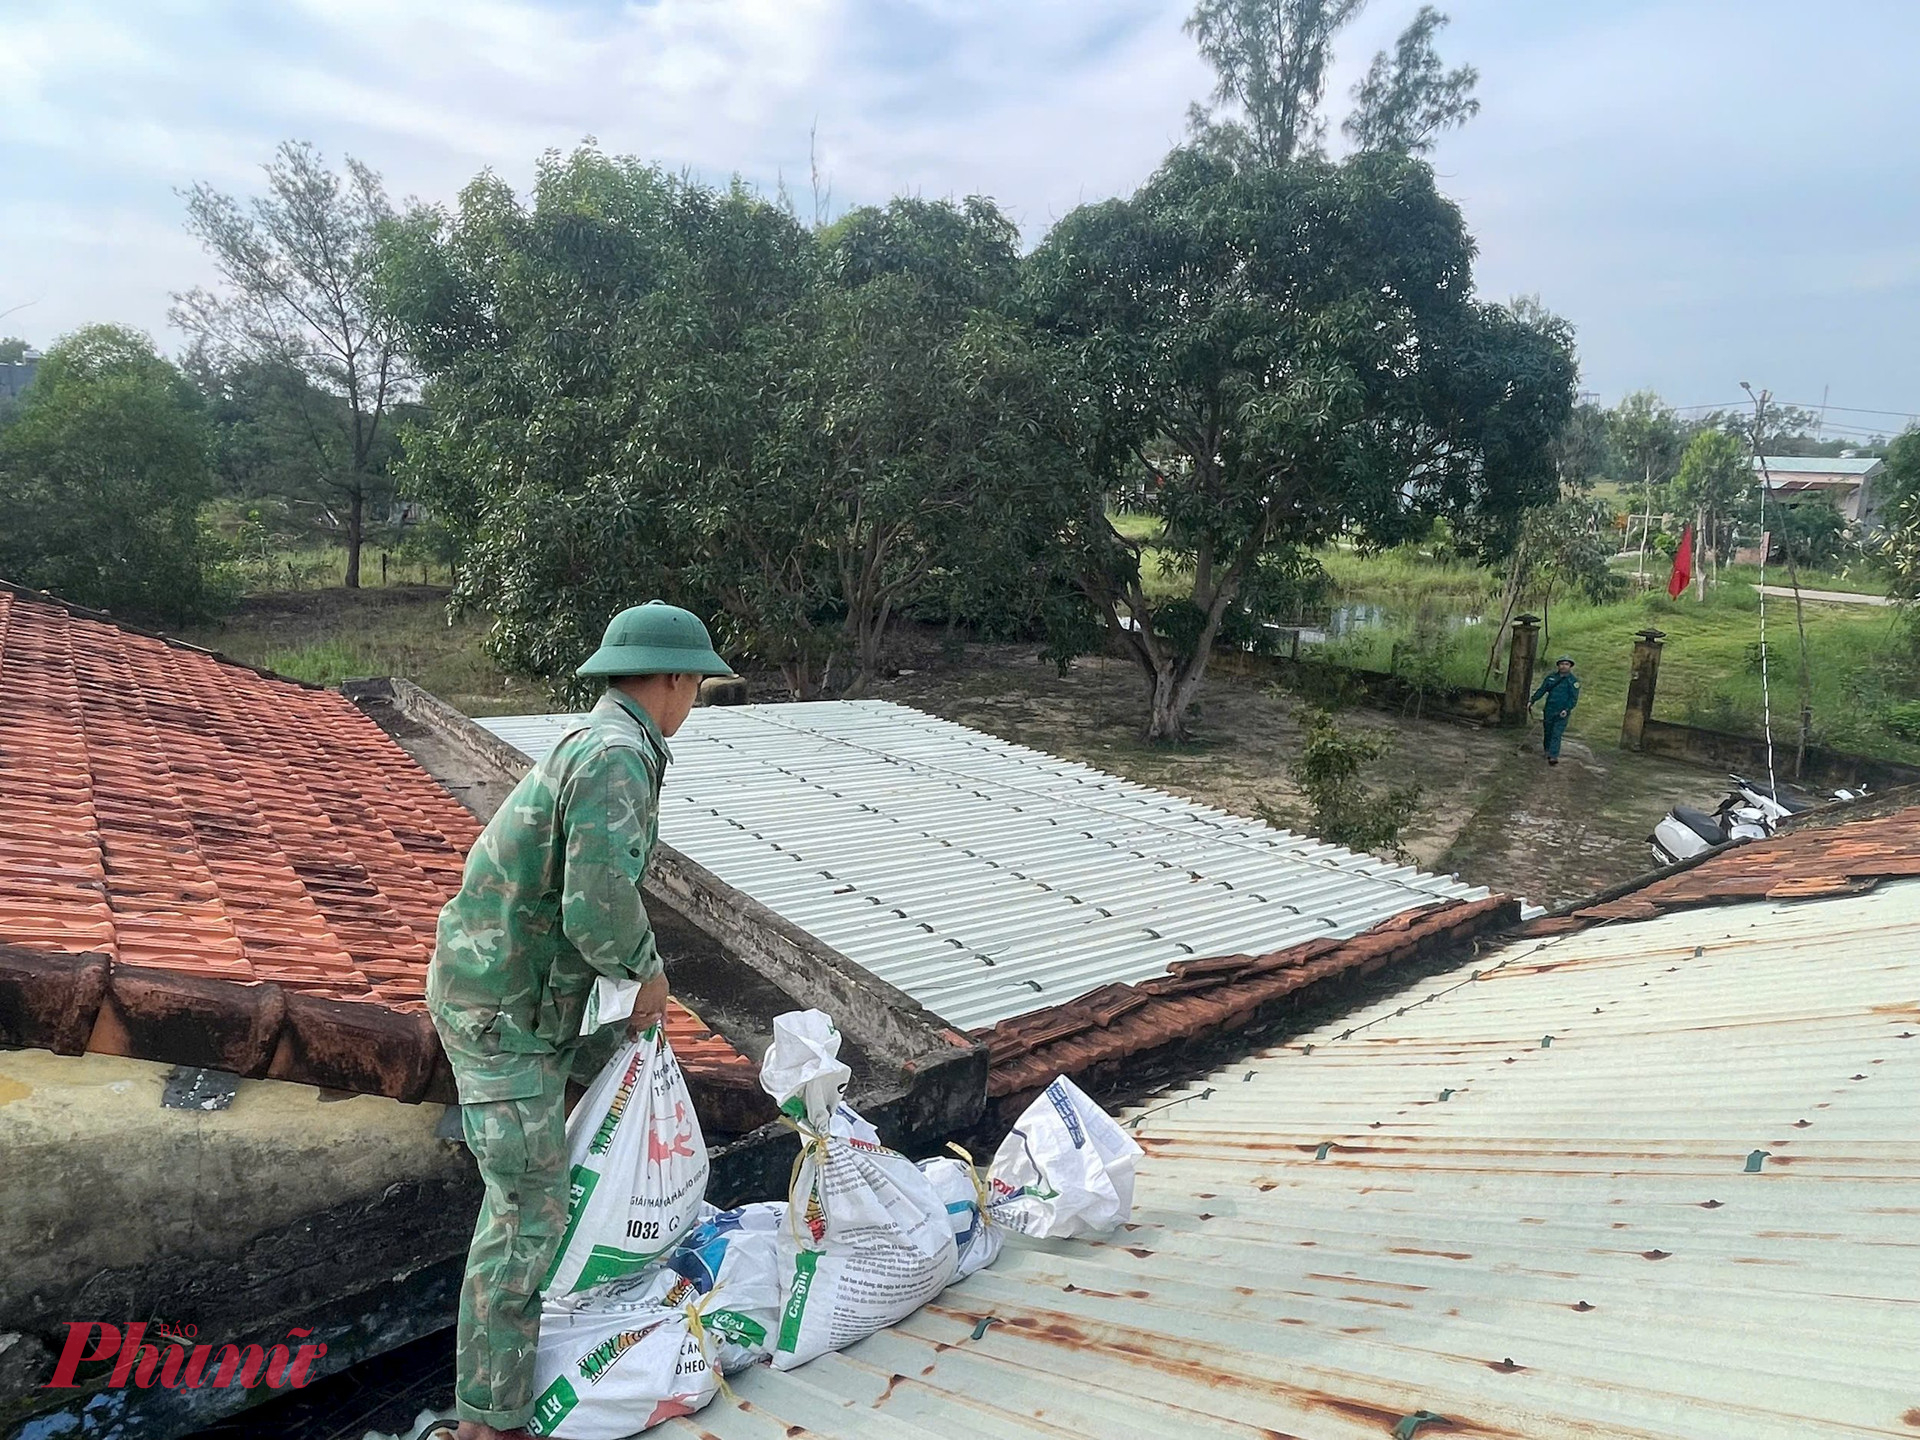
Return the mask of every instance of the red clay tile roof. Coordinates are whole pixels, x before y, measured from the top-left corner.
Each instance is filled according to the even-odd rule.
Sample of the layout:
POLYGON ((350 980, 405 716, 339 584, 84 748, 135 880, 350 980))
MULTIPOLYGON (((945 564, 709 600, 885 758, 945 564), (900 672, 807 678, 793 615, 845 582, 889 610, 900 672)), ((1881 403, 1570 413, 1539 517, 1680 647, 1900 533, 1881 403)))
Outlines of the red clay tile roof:
MULTIPOLYGON (((199 996, 196 1025, 229 1001, 255 1016, 237 1053, 260 1073, 284 1073, 321 1042, 314 1017, 366 1023, 398 1054, 424 1045, 436 1053, 395 1067, 315 1081, 391 1092, 429 1084, 427 1060, 438 1058, 424 1014, 424 983, 438 912, 457 885, 479 823, 377 725, 339 694, 247 668, 22 590, 0 588, 0 1042, 49 1043, 23 1037, 33 1026, 16 1013, 26 993, 19 977, 34 969, 43 1009, 57 990, 68 1009, 93 986, 101 1012, 78 1047, 84 1016, 67 1014, 60 1047, 109 1050, 207 1064, 178 1029, 126 1011, 135 992, 176 1007, 199 996), (105 971, 52 957, 104 956, 105 971), (269 990, 292 1005, 259 1009, 269 990), (320 1002, 351 1002, 388 1020, 320 1002)), ((668 1026, 685 1065, 737 1071, 748 1062, 677 1006, 668 1026)))
POLYGON ((1838 807, 1768 839, 1747 842, 1709 855, 1696 864, 1628 890, 1532 923, 1530 933, 1558 933, 1608 921, 1645 919, 1672 910, 1764 899, 1787 900, 1827 898, 1869 891, 1884 880, 1920 877, 1920 808, 1889 796, 1890 813, 1873 813, 1877 805, 1838 807))

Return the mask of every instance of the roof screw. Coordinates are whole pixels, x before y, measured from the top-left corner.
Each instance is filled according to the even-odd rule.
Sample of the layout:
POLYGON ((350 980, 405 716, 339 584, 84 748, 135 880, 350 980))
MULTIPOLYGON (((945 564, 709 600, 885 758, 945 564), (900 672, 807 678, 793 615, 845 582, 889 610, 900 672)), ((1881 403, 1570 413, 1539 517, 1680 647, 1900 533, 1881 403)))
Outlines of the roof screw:
POLYGON ((1761 1172, 1764 1161, 1772 1153, 1763 1149, 1754 1149, 1746 1159, 1744 1173, 1752 1174, 1761 1172))

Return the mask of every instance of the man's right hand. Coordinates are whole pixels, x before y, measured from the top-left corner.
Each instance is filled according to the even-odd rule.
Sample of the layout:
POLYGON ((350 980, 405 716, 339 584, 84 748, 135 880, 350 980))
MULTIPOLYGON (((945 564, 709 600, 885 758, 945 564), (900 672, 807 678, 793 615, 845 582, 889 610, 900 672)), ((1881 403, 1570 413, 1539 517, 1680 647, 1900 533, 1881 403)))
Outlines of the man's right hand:
POLYGON ((643 984, 637 993, 629 1024, 629 1034, 637 1037, 650 1027, 663 1020, 670 994, 667 978, 663 971, 643 984))

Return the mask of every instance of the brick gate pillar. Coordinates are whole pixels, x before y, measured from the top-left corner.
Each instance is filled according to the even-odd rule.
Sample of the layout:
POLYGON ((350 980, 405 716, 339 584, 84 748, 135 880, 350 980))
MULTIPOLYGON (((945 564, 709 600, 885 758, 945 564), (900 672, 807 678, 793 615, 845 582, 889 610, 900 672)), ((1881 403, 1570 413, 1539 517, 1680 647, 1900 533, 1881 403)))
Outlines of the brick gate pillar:
POLYGON ((1513 620, 1510 647, 1510 655, 1501 710, 1501 724, 1511 726, 1523 725, 1526 721, 1539 635, 1539 618, 1529 614, 1522 614, 1513 620))
POLYGON ((1658 672, 1664 632, 1650 628, 1639 632, 1634 647, 1620 742, 1622 748, 1638 751, 1643 748, 1644 728, 1651 715, 1656 693, 1658 672))

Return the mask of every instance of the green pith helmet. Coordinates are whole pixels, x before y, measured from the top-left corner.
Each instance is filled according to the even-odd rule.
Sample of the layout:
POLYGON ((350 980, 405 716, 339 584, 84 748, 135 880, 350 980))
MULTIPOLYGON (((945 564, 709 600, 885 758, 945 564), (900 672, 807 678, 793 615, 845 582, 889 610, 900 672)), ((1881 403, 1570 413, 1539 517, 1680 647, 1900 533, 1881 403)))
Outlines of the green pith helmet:
POLYGON ((600 648, 579 667, 579 676, 620 677, 653 674, 694 674, 704 676, 729 676, 734 672, 715 651, 706 625, 693 613, 658 599, 622 611, 609 622, 600 648))
POLYGON ((1556 665, 1561 664, 1573 665, 1576 663, 1572 656, 1562 655, 1555 661, 1556 665))

